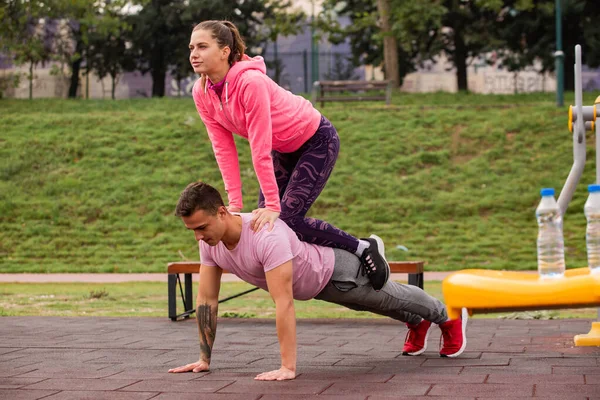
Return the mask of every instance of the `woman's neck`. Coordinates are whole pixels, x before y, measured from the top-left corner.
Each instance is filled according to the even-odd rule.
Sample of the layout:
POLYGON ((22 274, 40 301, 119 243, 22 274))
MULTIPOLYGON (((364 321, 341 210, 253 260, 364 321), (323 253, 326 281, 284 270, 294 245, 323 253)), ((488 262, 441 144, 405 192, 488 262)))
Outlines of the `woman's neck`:
POLYGON ((223 70, 212 73, 207 75, 212 84, 217 84, 221 82, 225 77, 230 69, 229 65, 227 65, 227 68, 223 70))

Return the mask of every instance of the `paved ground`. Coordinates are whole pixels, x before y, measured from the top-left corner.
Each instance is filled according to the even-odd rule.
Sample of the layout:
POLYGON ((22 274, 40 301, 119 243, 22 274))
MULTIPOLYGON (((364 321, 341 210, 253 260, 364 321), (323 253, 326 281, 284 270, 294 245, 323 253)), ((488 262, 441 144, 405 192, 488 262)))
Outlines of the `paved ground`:
POLYGON ((211 373, 166 374, 167 369, 197 359, 198 349, 195 321, 171 322, 166 318, 70 318, 48 317, 2 317, 0 321, 0 399, 206 399, 210 400, 249 399, 253 400, 318 399, 483 399, 487 398, 600 399, 600 348, 573 347, 573 335, 589 331, 591 320, 469 320, 467 351, 459 359, 443 359, 438 357, 439 330, 435 328, 429 340, 430 348, 422 357, 404 357, 399 354, 407 329, 392 320, 301 320, 298 326, 299 359, 297 380, 285 382, 260 382, 252 380, 255 374, 278 367, 278 345, 273 321, 220 319, 211 373))

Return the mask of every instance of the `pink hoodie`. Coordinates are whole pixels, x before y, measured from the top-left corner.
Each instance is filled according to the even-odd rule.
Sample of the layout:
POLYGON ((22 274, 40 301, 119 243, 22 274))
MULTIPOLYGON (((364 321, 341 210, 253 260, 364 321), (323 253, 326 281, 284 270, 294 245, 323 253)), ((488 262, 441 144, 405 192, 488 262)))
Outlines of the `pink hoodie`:
POLYGON ((281 212, 278 188, 271 156, 271 150, 286 153, 297 151, 316 131, 320 123, 321 114, 315 109, 309 101, 282 88, 266 75, 266 68, 263 58, 259 56, 252 58, 245 56, 243 60, 234 64, 226 75, 225 87, 220 100, 214 91, 202 87, 200 78, 195 84, 193 90, 193 97, 200 116, 206 126, 228 195, 230 205, 242 209, 242 188, 237 151, 232 132, 249 140, 252 156, 252 160, 259 184, 265 197, 265 207, 277 212, 281 212))

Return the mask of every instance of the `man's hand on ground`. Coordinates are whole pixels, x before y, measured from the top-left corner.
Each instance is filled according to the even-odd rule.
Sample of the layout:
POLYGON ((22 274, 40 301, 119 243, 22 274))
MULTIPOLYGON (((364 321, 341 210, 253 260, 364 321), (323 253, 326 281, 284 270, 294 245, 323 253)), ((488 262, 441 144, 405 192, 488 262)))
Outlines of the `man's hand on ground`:
POLYGON ((209 370, 209 364, 204 361, 199 361, 194 363, 193 363, 183 366, 176 368, 169 369, 168 373, 177 373, 190 372, 190 371, 195 373, 209 370))
POLYGON ((255 380, 270 381, 279 380, 277 381, 286 380, 290 380, 295 379, 295 372, 288 369, 282 366, 279 370, 276 370, 262 373, 258 375, 254 378, 255 380))

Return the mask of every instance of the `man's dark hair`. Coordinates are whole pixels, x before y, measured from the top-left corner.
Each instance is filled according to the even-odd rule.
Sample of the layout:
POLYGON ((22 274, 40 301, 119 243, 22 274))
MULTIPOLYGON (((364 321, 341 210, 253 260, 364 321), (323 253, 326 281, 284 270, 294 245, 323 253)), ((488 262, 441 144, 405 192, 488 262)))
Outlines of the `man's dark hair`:
POLYGON ((220 194, 215 188, 203 182, 198 181, 188 185, 181 194, 175 210, 175 215, 179 217, 189 217, 199 210, 204 211, 210 215, 216 215, 217 212, 220 206, 224 206, 224 203, 220 194))

